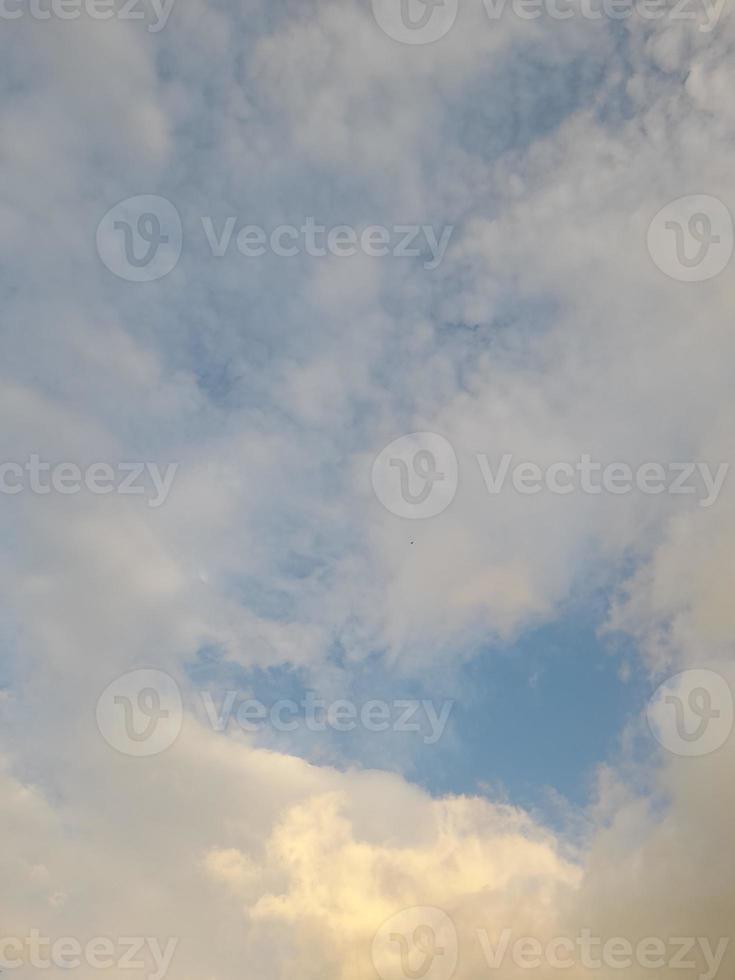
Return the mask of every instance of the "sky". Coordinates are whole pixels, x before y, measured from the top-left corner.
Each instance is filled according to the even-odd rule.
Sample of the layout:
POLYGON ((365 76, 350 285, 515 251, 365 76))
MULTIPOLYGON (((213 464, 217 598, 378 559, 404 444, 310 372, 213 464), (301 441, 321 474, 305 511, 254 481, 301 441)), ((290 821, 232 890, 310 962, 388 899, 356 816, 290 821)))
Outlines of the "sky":
POLYGON ((0 541, 0 970, 18 979, 68 970, 81 980, 132 971, 146 980, 471 980, 540 977, 727 980, 735 966, 734 727, 733 474, 735 115, 732 98, 735 21, 727 0, 0 0, 0 541))

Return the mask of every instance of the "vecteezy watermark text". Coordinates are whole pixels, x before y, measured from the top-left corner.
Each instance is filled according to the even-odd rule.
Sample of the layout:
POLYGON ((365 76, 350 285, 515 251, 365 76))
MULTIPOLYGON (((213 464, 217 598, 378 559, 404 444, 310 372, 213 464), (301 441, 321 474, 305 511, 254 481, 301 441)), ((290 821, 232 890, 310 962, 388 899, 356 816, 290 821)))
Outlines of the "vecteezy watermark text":
MULTIPOLYGON (((524 496, 534 496, 545 492, 560 496, 572 494, 625 496, 634 492, 654 496, 661 494, 695 496, 700 507, 709 508, 717 502, 730 469, 728 461, 713 465, 703 462, 643 462, 635 466, 628 463, 596 460, 589 454, 581 454, 577 460, 555 461, 542 465, 508 452, 492 458, 487 454, 474 454, 471 469, 475 478, 480 477, 489 495, 497 496, 508 490, 524 496)), ((442 513, 452 502, 458 490, 460 470, 457 456, 451 444, 440 434, 428 432, 416 432, 396 439, 378 454, 372 466, 372 485, 378 499, 394 515, 411 519, 425 519, 442 513)))
POLYGON ((228 691, 222 697, 218 707, 211 692, 203 691, 200 697, 207 720, 215 731, 224 732, 234 723, 244 732, 255 733, 267 727, 278 732, 294 732, 300 729, 315 733, 323 733, 329 730, 342 733, 349 733, 361 728, 371 733, 392 732, 421 734, 425 745, 435 745, 442 737, 454 705, 454 701, 443 701, 438 707, 432 700, 398 699, 388 701, 373 699, 360 704, 348 699, 328 701, 309 691, 302 700, 280 699, 268 705, 258 699, 244 698, 237 691, 228 691))
POLYGON ((476 456, 488 493, 497 494, 502 492, 509 477, 514 490, 521 495, 534 495, 544 490, 557 495, 566 495, 577 492, 589 495, 626 495, 636 491, 648 495, 698 495, 698 504, 707 509, 717 501, 729 471, 729 463, 719 463, 715 472, 709 463, 695 462, 643 463, 634 468, 627 463, 595 461, 590 454, 584 454, 575 462, 555 462, 543 467, 533 462, 516 461, 512 453, 505 453, 495 471, 488 456, 482 453, 476 456))
MULTIPOLYGON (((513 16, 520 20, 531 21, 544 17, 556 21, 566 21, 574 17, 595 22, 627 20, 634 17, 646 22, 668 19, 677 22, 694 22, 701 33, 711 32, 719 21, 726 0, 482 0, 489 21, 497 21, 506 16, 513 16)), ((371 0, 374 19, 385 35, 398 42, 409 45, 421 45, 434 43, 450 33, 459 15, 460 0, 371 0)), ((481 0, 465 0, 474 3, 479 4, 481 0)))
POLYGON ((58 937, 54 939, 42 935, 38 929, 31 929, 26 937, 0 936, 0 967, 3 971, 20 969, 29 965, 36 969, 46 970, 53 967, 63 970, 73 970, 82 967, 103 970, 112 969, 146 971, 146 980, 163 980, 169 969, 178 944, 179 938, 168 938, 163 947, 157 937, 94 937, 83 943, 76 937, 58 937))
MULTIPOLYGON (((313 257, 352 257, 361 252, 369 257, 424 258, 423 267, 428 270, 435 270, 442 261, 453 233, 453 226, 445 226, 437 232, 432 225, 398 224, 390 226, 372 225, 359 229, 349 225, 328 226, 318 223, 314 217, 309 217, 300 225, 280 225, 270 230, 251 224, 241 226, 235 238, 236 249, 244 256, 250 258, 262 257, 269 252, 279 257, 288 258, 303 254, 313 257)), ((213 256, 222 258, 230 247, 239 220, 235 217, 229 216, 217 230, 212 217, 202 217, 202 225, 213 256)))
POLYGON ((0 0, 0 20, 17 20, 25 17, 38 21, 46 21, 53 19, 68 21, 76 20, 85 14, 90 20, 104 21, 114 19, 122 21, 147 21, 147 32, 156 33, 165 28, 172 10, 175 0, 0 0))
POLYGON ((166 502, 178 469, 178 462, 163 466, 149 462, 120 462, 113 464, 106 462, 95 462, 83 467, 71 462, 50 462, 42 460, 38 454, 31 454, 25 462, 13 461, 0 461, 0 494, 13 496, 24 492, 44 496, 54 493, 67 496, 78 494, 84 490, 95 495, 148 495, 148 507, 158 508, 166 502))
MULTIPOLYGON (((500 929, 491 936, 487 929, 478 928, 463 941, 481 954, 489 972, 507 968, 509 959, 516 969, 546 976, 553 972, 575 970, 580 967, 586 971, 635 969, 660 971, 688 970, 699 980, 716 980, 731 941, 730 937, 676 936, 648 936, 634 939, 618 936, 602 936, 582 927, 575 935, 558 935, 544 940, 530 935, 515 936, 511 928, 500 929)), ((459 962, 460 938, 455 923, 445 911, 434 907, 413 907, 398 912, 383 923, 376 933, 372 945, 372 962, 381 980, 415 980, 420 977, 435 980, 452 980, 459 962)))
POLYGON ((699 32, 710 33, 718 22, 726 0, 635 0, 483 0, 488 19, 499 20, 508 10, 521 20, 535 20, 544 16, 554 20, 566 20, 576 17, 590 21, 611 20, 627 20, 635 16, 645 22, 666 19, 673 21, 698 21, 699 32))
MULTIPOLYGON (((226 217, 201 216, 197 234, 200 240, 202 236, 212 258, 224 258, 235 251, 247 259, 257 259, 267 255, 288 259, 298 256, 348 258, 361 254, 371 258, 391 257, 419 260, 428 272, 437 269, 445 256, 455 228, 448 225, 437 228, 429 224, 405 224, 356 226, 345 224, 326 225, 309 216, 298 224, 285 224, 269 227, 249 223, 231 215, 226 217)), ((151 282, 161 279, 173 271, 182 255, 184 231, 180 214, 171 201, 156 195, 145 194, 125 199, 109 210, 99 223, 96 233, 97 252, 107 268, 118 277, 130 282, 151 282)))
POLYGON ((512 929, 506 928, 500 934, 496 943, 491 943, 487 930, 478 928, 477 935, 486 963, 490 969, 501 969, 509 955, 514 965, 520 969, 537 970, 548 968, 555 970, 568 970, 580 965, 587 970, 611 969, 618 970, 636 967, 648 970, 673 969, 695 970, 700 962, 707 969, 698 974, 698 980, 715 980, 730 942, 730 937, 720 938, 714 948, 709 937, 645 937, 634 943, 626 937, 601 937, 588 928, 581 929, 576 936, 557 936, 545 943, 535 937, 525 936, 514 939, 512 929))
MULTIPOLYGON (((308 690, 300 700, 281 699, 268 703, 233 690, 216 693, 200 689, 195 695, 192 712, 204 724, 223 734, 237 727, 241 732, 252 734, 264 731, 291 733, 301 730, 311 733, 351 733, 361 729, 370 733, 407 733, 421 737, 425 745, 435 745, 444 734, 455 702, 448 699, 438 703, 425 699, 364 700, 360 702, 343 698, 329 701, 308 690)), ((144 668, 131 671, 113 680, 98 697, 96 708, 97 727, 104 738, 115 750, 130 756, 147 757, 162 753, 172 746, 181 732, 184 721, 184 699, 178 683, 165 671, 144 668)))

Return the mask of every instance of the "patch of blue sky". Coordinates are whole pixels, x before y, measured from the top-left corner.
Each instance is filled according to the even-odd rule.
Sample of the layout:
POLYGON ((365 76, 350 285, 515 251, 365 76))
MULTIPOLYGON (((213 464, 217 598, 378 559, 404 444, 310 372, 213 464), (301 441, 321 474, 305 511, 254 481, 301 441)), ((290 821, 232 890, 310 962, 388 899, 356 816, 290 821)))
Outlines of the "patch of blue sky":
POLYGON ((530 630, 512 643, 488 645, 479 656, 443 671, 433 669, 427 679, 400 677, 384 668, 385 660, 378 654, 361 663, 351 663, 335 649, 327 667, 315 674, 299 668, 248 669, 223 661, 217 651, 202 651, 190 674, 198 691, 210 691, 217 709, 223 705, 226 691, 237 691, 235 706, 252 697, 268 707, 286 699, 301 706, 307 694, 328 704, 345 697, 354 703, 359 717, 365 704, 376 699, 389 705, 391 728, 383 732, 370 731, 358 723, 351 732, 310 730, 303 722, 304 708, 299 709, 300 724, 292 731, 277 731, 265 722, 251 735, 255 744, 342 769, 353 766, 396 770, 434 794, 479 794, 521 805, 551 818, 561 798, 576 806, 584 806, 592 797, 597 766, 619 757, 620 737, 627 724, 640 715, 650 692, 630 644, 600 632, 608 604, 599 594, 565 610, 558 620, 530 630), (408 723, 419 731, 395 730, 407 702, 431 702, 431 710, 419 705, 408 723), (446 728, 438 721, 445 701, 454 701, 446 728))

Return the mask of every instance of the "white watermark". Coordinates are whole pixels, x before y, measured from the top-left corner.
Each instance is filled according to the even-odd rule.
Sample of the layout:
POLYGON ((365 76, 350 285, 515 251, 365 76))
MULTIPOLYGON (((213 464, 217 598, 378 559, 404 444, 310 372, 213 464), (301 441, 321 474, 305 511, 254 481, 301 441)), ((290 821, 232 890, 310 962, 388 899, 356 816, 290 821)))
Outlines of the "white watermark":
POLYGON ((454 701, 446 700, 437 705, 433 701, 424 699, 396 699, 389 701, 374 699, 359 703, 349 699, 326 700, 309 691, 301 700, 283 699, 267 704, 258 699, 244 698, 236 691, 225 692, 218 707, 213 695, 207 691, 199 693, 206 718, 216 732, 225 732, 234 723, 244 732, 255 733, 267 728, 283 733, 294 732, 301 729, 314 733, 323 733, 329 730, 340 733, 349 733, 361 729, 373 733, 393 732, 420 734, 425 745, 435 745, 444 733, 454 705, 454 701))
MULTIPOLYGON (((540 971, 544 975, 549 970, 618 970, 638 968, 645 970, 681 970, 696 971, 697 980, 715 980, 730 944, 730 936, 716 939, 700 936, 649 936, 634 940, 619 936, 602 936, 585 927, 573 935, 560 935, 544 940, 528 935, 514 936, 512 928, 504 928, 491 937, 487 929, 477 928, 469 939, 476 952, 480 952, 489 971, 499 970, 511 963, 519 970, 540 971)), ((406 909, 392 916, 377 930, 372 945, 372 962, 381 980, 451 980, 456 971, 460 955, 460 939, 453 919, 442 909, 422 906, 406 909)))
MULTIPOLYGON (((280 224, 271 228, 249 223, 231 215, 218 220, 211 216, 202 216, 200 233, 213 258, 222 258, 235 252, 247 259, 256 259, 268 255, 288 259, 303 255, 315 258, 349 258, 360 254, 372 258, 401 258, 419 260, 425 270, 434 272, 443 261, 454 231, 454 226, 435 227, 429 224, 394 224, 390 226, 374 224, 357 227, 349 224, 326 225, 310 215, 298 224, 280 224)), ((98 254, 109 270, 122 279, 133 282, 152 282, 169 274, 177 265, 183 250, 183 228, 179 211, 165 198, 154 195, 138 195, 118 203, 105 214, 97 227, 96 240, 98 254)))
POLYGON ((43 936, 38 929, 31 929, 26 937, 0 936, 0 970, 7 971, 21 969, 30 965, 35 969, 47 970, 54 967, 63 970, 74 970, 83 967, 102 970, 112 969, 145 971, 146 980, 163 980, 169 969, 179 942, 179 938, 168 938, 163 946, 157 937, 125 937, 113 938, 106 936, 94 937, 83 943, 78 938, 68 936, 53 938, 43 936))
POLYGON ((120 201, 105 214, 99 223, 96 233, 96 242, 98 254, 107 268, 118 277, 130 282, 146 283, 161 279, 173 271, 181 256, 183 245, 183 229, 180 216, 174 205, 167 199, 157 195, 143 194, 120 201))
MULTIPOLYGON (((667 20, 694 23, 702 34, 711 32, 719 22, 726 0, 481 0, 489 21, 497 21, 506 16, 512 16, 523 21, 533 21, 543 17, 555 21, 567 21, 573 18, 594 22, 628 20, 635 17, 644 22, 667 20)), ((460 10, 460 0, 371 0, 374 19, 385 35, 401 44, 414 45, 431 44, 446 36, 454 26, 460 10)), ((478 5, 480 0, 464 0, 478 5)))
POLYGON ((36 454, 31 454, 26 461, 0 461, 0 494, 11 496, 26 493, 42 496, 57 494, 65 496, 75 495, 85 491, 95 495, 116 495, 148 496, 147 505, 155 510, 165 504, 173 485, 179 464, 173 463, 164 466, 150 462, 94 462, 83 467, 73 462, 47 462, 36 454))
POLYGON ((628 20, 635 17, 648 22, 666 19, 673 22, 697 22, 699 32, 710 33, 718 23, 727 0, 644 0, 483 0, 488 17, 492 20, 499 20, 509 11, 518 19, 530 21, 545 17, 559 22, 575 18, 592 21, 610 20, 617 21, 628 20))
POLYGON ((390 443, 377 457, 372 467, 372 484, 377 497, 388 510, 397 516, 412 519, 425 519, 439 515, 450 506, 457 492, 459 480, 459 464, 452 445, 441 435, 429 432, 417 432, 399 438, 390 443))
POLYGON ((458 15, 459 0, 371 0, 374 17, 379 26, 388 37, 405 44, 420 45, 432 43, 444 37, 452 28, 458 15))
POLYGON ((112 19, 123 21, 145 21, 147 32, 158 33, 166 26, 176 0, 0 0, 0 20, 15 20, 26 18, 38 21, 47 21, 53 19, 68 21, 76 20, 83 16, 96 21, 108 21, 112 19))
MULTIPOLYGON (((509 452, 494 460, 486 454, 475 454, 470 476, 481 479, 488 494, 495 497, 508 490, 523 496, 535 496, 543 492, 565 497, 571 494, 624 496, 635 492, 645 495, 694 496, 701 508, 709 508, 717 502, 729 472, 730 464, 725 462, 714 465, 703 462, 644 462, 634 466, 625 462, 596 460, 589 454, 581 454, 578 459, 541 464, 516 457, 509 452)), ((440 434, 428 432, 417 432, 396 439, 377 455, 372 468, 372 484, 376 495, 385 508, 397 516, 412 519, 424 519, 436 516, 448 508, 456 496, 460 475, 457 456, 451 444, 440 434)))
POLYGON ((703 968, 697 975, 698 980, 714 980, 719 970, 730 943, 730 937, 719 938, 715 946, 708 937, 660 937, 650 936, 634 941, 622 936, 606 937, 596 935, 588 928, 581 929, 576 936, 563 935, 544 942, 535 937, 525 936, 514 939, 512 929, 506 928, 500 934, 495 944, 491 943, 487 930, 478 928, 477 935, 487 966, 492 970, 500 969, 509 957, 517 968, 528 970, 568 970, 580 966, 587 970, 619 970, 637 967, 645 970, 680 969, 692 971, 703 968))
POLYGON ((452 919, 442 909, 427 906, 405 909, 392 916, 381 925, 374 938, 371 951, 373 964, 381 980, 450 980, 457 968, 459 956, 459 945, 457 931, 452 919))
POLYGON ((652 734, 663 747, 675 755, 686 757, 697 757, 707 755, 721 748, 732 734, 735 718, 733 695, 728 682, 717 672, 707 669, 690 669, 679 673, 662 683, 650 699, 647 708, 647 718, 652 734))
POLYGON ((108 744, 122 754, 135 757, 149 757, 161 754, 174 744, 182 729, 184 717, 183 699, 177 682, 168 674, 161 670, 145 668, 129 672, 111 682, 99 696, 96 707, 96 716, 98 729, 108 744))
POLYGON ((735 241, 733 221, 730 211, 722 201, 709 195, 697 194, 679 198, 667 204, 659 210, 650 223, 647 235, 648 251, 656 266, 670 278, 683 282, 703 282, 713 278, 724 270, 732 257, 735 241))
POLYGON ((437 230, 431 225, 420 224, 369 225, 359 229, 346 224, 329 226, 320 223, 313 217, 307 217, 301 225, 282 224, 270 229, 251 224, 242 225, 234 215, 223 220, 218 229, 210 216, 201 218, 206 238, 213 256, 219 258, 225 256, 233 243, 239 253, 248 258, 258 258, 270 253, 281 258, 292 258, 302 254, 318 258, 330 255, 339 258, 349 258, 361 253, 369 257, 424 258, 423 267, 430 271, 436 270, 443 260, 454 230, 453 226, 445 226, 437 230))
MULTIPOLYGON (((447 699, 439 703, 426 699, 371 699, 358 702, 347 698, 328 700, 308 690, 300 700, 282 698, 268 703, 232 689, 217 695, 203 689, 195 693, 194 712, 200 721, 218 733, 228 733, 234 728, 252 735, 266 730, 281 733, 304 731, 311 733, 350 733, 361 730, 371 733, 394 732, 419 736, 425 745, 435 746, 445 733, 455 702, 447 699)), ((96 709, 97 727, 107 743, 123 754, 138 757, 150 757, 164 752, 174 744, 182 729, 185 715, 182 692, 177 682, 166 671, 144 668, 126 673, 109 684, 98 698, 96 709)))
POLYGON ((563 496, 575 493, 590 495, 608 494, 618 496, 627 495, 635 491, 645 495, 695 495, 700 508, 708 508, 717 502, 731 465, 725 461, 715 468, 706 462, 645 462, 634 467, 624 462, 608 462, 596 460, 589 454, 582 454, 575 462, 559 461, 542 466, 533 462, 515 460, 513 454, 505 453, 495 470, 487 454, 477 454, 476 459, 488 492, 494 495, 501 493, 509 480, 514 491, 522 495, 535 495, 543 491, 563 496))

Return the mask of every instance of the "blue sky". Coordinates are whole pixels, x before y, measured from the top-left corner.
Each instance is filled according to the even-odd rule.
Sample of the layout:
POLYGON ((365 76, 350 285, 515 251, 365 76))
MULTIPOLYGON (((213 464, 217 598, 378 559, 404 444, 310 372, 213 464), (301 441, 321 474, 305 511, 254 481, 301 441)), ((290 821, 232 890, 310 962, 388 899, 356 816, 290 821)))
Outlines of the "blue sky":
POLYGON ((445 776, 444 792, 471 792, 473 785, 504 786, 509 798, 525 806, 540 807, 551 789, 578 806, 589 802, 597 766, 616 759, 621 731, 639 713, 648 693, 640 677, 621 680, 621 666, 629 661, 630 649, 623 652, 599 637, 599 607, 573 610, 558 623, 533 630, 520 641, 503 649, 490 649, 464 670, 465 689, 472 692, 468 703, 460 704, 455 722, 460 745, 472 747, 468 752, 457 752, 445 776))
POLYGON ((557 796, 580 808, 590 804, 599 765, 614 763, 620 754, 623 733, 639 716, 652 689, 637 665, 633 645, 623 637, 600 634, 607 615, 606 596, 599 594, 572 605, 557 622, 534 628, 513 642, 488 646, 453 674, 438 674, 424 684, 418 679, 384 672, 376 656, 363 668, 346 668, 337 651, 326 684, 320 688, 317 678, 289 669, 245 671, 226 664, 216 650, 204 651, 190 670, 195 699, 207 690, 220 708, 228 690, 238 692, 239 699, 254 698, 269 707, 283 698, 302 703, 307 691, 329 703, 336 699, 340 685, 351 691, 357 705, 372 700, 432 700, 438 707, 446 698, 454 702, 448 724, 437 742, 430 741, 431 727, 423 716, 421 732, 341 733, 331 730, 298 734, 261 731, 257 740, 268 747, 293 751, 310 761, 329 762, 342 768, 358 765, 403 771, 432 793, 499 795, 554 818, 559 808, 557 796))

